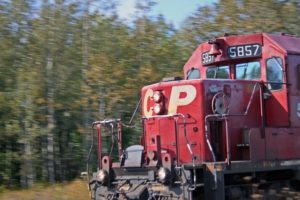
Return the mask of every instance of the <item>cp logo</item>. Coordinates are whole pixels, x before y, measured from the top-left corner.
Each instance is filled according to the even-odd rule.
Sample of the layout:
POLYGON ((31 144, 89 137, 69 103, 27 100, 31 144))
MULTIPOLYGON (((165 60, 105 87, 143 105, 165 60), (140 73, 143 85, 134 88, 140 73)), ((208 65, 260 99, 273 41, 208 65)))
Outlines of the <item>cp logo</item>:
MULTIPOLYGON (((180 106, 184 106, 189 104, 193 102, 196 97, 196 88, 192 85, 182 85, 180 86, 173 86, 171 91, 168 109, 168 114, 172 115, 177 113, 177 108, 180 106)), ((149 117, 152 116, 153 112, 153 108, 152 106, 148 108, 148 99, 152 97, 154 92, 152 89, 148 89, 145 94, 143 104, 143 109, 145 117, 149 117)))

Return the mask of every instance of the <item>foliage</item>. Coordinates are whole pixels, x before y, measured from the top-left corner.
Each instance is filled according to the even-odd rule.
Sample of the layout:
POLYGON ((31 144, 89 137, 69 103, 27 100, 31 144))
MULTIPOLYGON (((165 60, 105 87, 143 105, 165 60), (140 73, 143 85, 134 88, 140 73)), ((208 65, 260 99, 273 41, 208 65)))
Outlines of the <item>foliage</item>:
POLYGON ((283 32, 295 34, 300 34, 299 23, 299 14, 300 8, 299 1, 289 0, 285 1, 275 0, 224 0, 209 6, 201 7, 191 16, 187 18, 182 29, 181 33, 186 39, 186 46, 195 46, 201 42, 206 41, 215 37, 224 35, 225 33, 232 34, 254 33, 261 32, 271 32, 269 33, 283 32))

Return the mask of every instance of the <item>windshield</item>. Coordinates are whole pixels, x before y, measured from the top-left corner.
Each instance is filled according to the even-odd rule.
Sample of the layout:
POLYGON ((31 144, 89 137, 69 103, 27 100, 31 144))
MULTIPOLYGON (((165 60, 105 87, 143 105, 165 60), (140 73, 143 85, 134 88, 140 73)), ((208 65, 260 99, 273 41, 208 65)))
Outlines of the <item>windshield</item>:
POLYGON ((261 77, 261 67, 259 62, 257 61, 253 62, 244 63, 236 64, 235 67, 235 75, 236 79, 241 80, 259 80, 261 77))
POLYGON ((187 78, 188 80, 195 79, 200 79, 201 77, 199 69, 191 68, 187 73, 187 78))
POLYGON ((222 66, 218 67, 211 67, 207 68, 206 73, 206 78, 209 79, 229 79, 229 66, 222 66))

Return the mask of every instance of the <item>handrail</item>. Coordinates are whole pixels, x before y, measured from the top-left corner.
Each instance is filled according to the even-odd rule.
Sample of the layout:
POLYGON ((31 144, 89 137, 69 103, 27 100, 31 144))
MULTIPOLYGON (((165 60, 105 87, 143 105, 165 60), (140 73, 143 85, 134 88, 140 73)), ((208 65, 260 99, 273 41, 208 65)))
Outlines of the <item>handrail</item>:
POLYGON ((96 126, 98 139, 98 158, 99 162, 98 165, 101 170, 102 164, 102 140, 101 129, 102 125, 109 125, 111 128, 112 139, 112 143, 110 153, 111 154, 113 150, 114 142, 114 124, 117 124, 117 135, 118 153, 119 159, 121 158, 122 152, 122 137, 121 133, 122 125, 121 119, 104 119, 106 120, 99 121, 95 121, 92 125, 92 127, 96 126))
POLYGON ((98 165, 99 169, 102 169, 102 139, 101 128, 101 124, 97 124, 96 127, 97 131, 98 147, 98 152, 97 150, 98 156, 98 165))

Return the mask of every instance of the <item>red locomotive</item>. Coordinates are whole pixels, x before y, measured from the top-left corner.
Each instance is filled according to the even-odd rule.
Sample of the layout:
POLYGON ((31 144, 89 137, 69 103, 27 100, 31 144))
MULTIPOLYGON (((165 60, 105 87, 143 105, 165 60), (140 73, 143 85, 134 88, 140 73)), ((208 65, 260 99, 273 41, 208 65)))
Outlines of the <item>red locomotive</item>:
POLYGON ((90 184, 94 199, 206 199, 210 200, 235 199, 259 199, 288 198, 300 199, 300 124, 300 39, 288 34, 277 35, 273 34, 260 33, 244 35, 226 35, 202 44, 196 49, 184 67, 184 80, 177 78, 165 78, 161 82, 144 87, 141 92, 142 123, 141 144, 131 146, 123 150, 122 145, 122 122, 118 119, 96 121, 93 125, 97 131, 98 139, 98 171, 94 173, 90 184), (112 162, 111 156, 103 155, 101 130, 105 126, 111 127, 112 138, 116 139, 118 146, 118 156, 119 162, 112 162))

